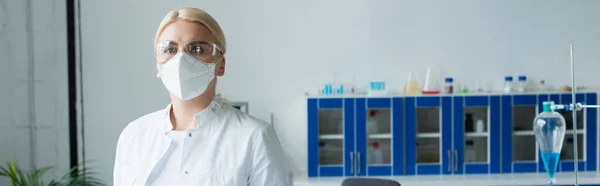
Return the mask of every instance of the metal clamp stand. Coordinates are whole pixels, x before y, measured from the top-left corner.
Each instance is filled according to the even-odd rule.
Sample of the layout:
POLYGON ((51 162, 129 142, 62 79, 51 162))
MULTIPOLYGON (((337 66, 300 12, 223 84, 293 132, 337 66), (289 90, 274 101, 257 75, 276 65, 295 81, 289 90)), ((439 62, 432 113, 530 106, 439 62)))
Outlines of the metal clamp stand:
POLYGON ((579 186, 578 175, 578 152, 577 127, 577 118, 576 113, 580 111, 584 108, 600 108, 600 105, 586 105, 583 103, 576 103, 576 95, 575 88, 576 90, 575 76, 574 53, 573 42, 570 45, 570 51, 571 73, 571 89, 572 103, 567 105, 554 105, 552 109, 561 110, 563 109, 568 111, 572 111, 573 138, 574 146, 574 157, 575 179, 575 186, 579 186))

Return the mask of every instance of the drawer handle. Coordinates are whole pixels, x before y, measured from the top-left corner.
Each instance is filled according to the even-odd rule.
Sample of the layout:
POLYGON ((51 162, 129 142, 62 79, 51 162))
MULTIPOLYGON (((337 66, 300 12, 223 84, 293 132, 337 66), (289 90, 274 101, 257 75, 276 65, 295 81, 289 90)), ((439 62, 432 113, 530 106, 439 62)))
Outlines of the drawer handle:
POLYGON ((459 151, 455 150, 455 171, 458 171, 458 152, 459 151))
POLYGON ((357 152, 357 163, 358 161, 357 167, 357 171, 359 175, 361 172, 361 165, 360 160, 361 162, 360 153, 361 152, 357 152))
POLYGON ((355 165, 354 156, 354 152, 350 152, 351 169, 351 174, 354 174, 354 163, 355 165))
POLYGON ((452 154, 451 150, 446 151, 448 152, 448 172, 451 172, 452 170, 452 154))

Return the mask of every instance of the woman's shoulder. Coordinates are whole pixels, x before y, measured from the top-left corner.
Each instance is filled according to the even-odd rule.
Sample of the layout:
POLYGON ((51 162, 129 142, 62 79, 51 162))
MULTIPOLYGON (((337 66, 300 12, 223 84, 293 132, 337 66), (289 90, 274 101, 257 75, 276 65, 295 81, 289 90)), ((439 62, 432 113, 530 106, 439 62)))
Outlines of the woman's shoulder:
POLYGON ((247 128, 255 129, 259 129, 267 127, 271 124, 270 123, 244 112, 237 109, 229 105, 228 104, 226 115, 228 123, 229 124, 238 125, 236 126, 247 128))
POLYGON ((167 116, 166 113, 166 109, 160 109, 162 110, 155 111, 151 113, 146 114, 134 120, 125 126, 120 135, 120 138, 128 138, 135 135, 138 132, 150 129, 155 124, 159 123, 163 118, 167 116))

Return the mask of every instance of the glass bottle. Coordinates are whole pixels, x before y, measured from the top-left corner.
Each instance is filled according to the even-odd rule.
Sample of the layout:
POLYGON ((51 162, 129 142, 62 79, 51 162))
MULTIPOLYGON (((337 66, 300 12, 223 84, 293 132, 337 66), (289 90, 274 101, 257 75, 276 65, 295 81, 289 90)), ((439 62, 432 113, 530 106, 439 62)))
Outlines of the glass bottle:
POLYGON ((445 86, 444 93, 448 94, 452 94, 454 91, 453 78, 449 77, 448 76, 445 80, 445 86))
POLYGON ((525 92, 526 90, 526 83, 527 79, 526 76, 519 76, 518 79, 517 88, 518 92, 525 92))
POLYGON ((512 85, 513 77, 511 76, 506 76, 505 79, 504 88, 504 92, 507 93, 513 92, 512 91, 512 85))
POLYGON ((466 113, 465 116, 465 132, 474 132, 474 125, 473 114, 471 113, 466 113))
POLYGON ((473 88, 474 92, 479 93, 483 93, 484 91, 483 85, 482 84, 480 80, 477 80, 475 83, 474 90, 473 88))

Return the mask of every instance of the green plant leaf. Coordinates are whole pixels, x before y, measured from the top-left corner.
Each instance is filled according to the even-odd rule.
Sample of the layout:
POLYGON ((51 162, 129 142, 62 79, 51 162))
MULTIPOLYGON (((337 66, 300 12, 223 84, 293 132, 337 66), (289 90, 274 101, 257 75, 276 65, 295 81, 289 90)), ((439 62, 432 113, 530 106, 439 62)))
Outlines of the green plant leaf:
POLYGON ((11 178, 10 177, 10 175, 8 170, 3 167, 0 167, 0 176, 5 177, 11 178))
POLYGON ((51 185, 54 186, 104 186, 105 184, 100 180, 96 177, 96 173, 90 170, 92 170, 92 169, 85 166, 85 162, 75 167, 74 167, 67 172, 61 179, 55 181, 56 185, 51 185))
MULTIPOLYGON (((11 175, 9 170, 3 167, 0 167, 0 176, 10 178, 8 179, 13 180, 13 176, 11 175)), ((13 186, 15 185, 14 183, 13 186)))
POLYGON ((53 179, 47 184, 42 180, 43 176, 49 171, 55 168, 54 166, 45 167, 35 170, 27 172, 24 171, 17 166, 16 162, 10 160, 7 167, 0 167, 0 177, 8 177, 11 181, 13 186, 106 186, 101 180, 96 177, 97 173, 86 167, 84 163, 70 169, 64 176, 57 180, 53 179))
POLYGON ((8 169, 9 173, 13 186, 24 186, 24 184, 21 180, 21 176, 22 175, 18 174, 18 169, 15 161, 10 161, 8 164, 8 169))
POLYGON ((55 168, 54 166, 47 166, 49 167, 44 167, 39 169, 34 172, 35 183, 36 182, 40 182, 43 176, 46 172, 55 168))

